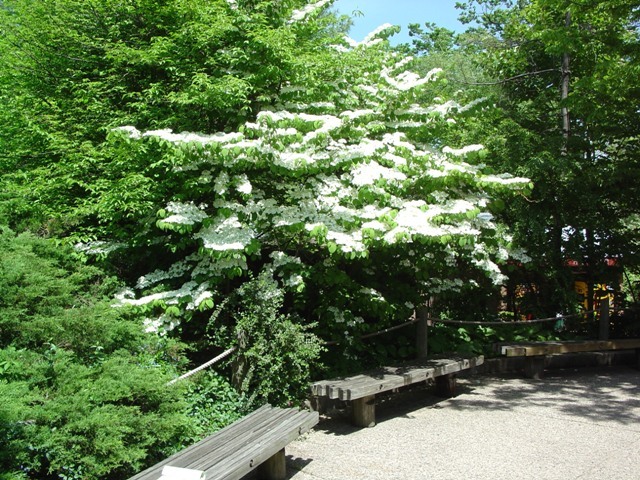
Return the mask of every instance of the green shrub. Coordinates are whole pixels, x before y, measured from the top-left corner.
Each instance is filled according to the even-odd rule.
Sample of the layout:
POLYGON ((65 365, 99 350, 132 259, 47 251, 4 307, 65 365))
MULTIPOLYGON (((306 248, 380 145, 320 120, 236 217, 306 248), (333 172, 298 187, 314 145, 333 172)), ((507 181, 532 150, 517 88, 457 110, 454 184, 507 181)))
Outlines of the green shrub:
POLYGON ((98 352, 107 353, 120 348, 134 349, 142 340, 144 335, 138 319, 126 317, 124 312, 111 308, 111 298, 118 284, 116 280, 107 276, 99 268, 81 263, 72 248, 53 240, 39 238, 30 234, 16 235, 8 229, 0 230, 0 347, 11 345, 42 351, 50 344, 72 351, 84 361, 90 361, 98 352))
POLYGON ((233 383, 239 391, 247 396, 249 404, 254 405, 267 402, 277 405, 298 404, 307 397, 311 365, 318 360, 321 350, 320 339, 308 330, 314 325, 303 325, 300 320, 292 315, 280 313, 284 302, 284 294, 267 271, 242 285, 230 298, 226 323, 221 324, 215 314, 210 327, 215 332, 214 337, 220 344, 226 346, 235 345, 238 349, 233 358, 233 383))
POLYGON ((145 333, 142 319, 110 306, 109 300, 118 284, 97 268, 82 263, 74 251, 53 241, 28 234, 17 235, 5 228, 0 234, 0 399, 0 439, 0 469, 3 479, 115 479, 126 478, 169 455, 193 438, 197 430, 195 422, 187 415, 188 406, 184 399, 184 385, 167 386, 167 381, 174 376, 181 348, 177 342, 145 333))
POLYGON ((239 419, 250 410, 245 397, 241 394, 221 375, 211 370, 197 374, 188 384, 185 399, 187 406, 187 413, 195 424, 194 440, 207 436, 239 419))
POLYGON ((20 470, 32 478, 91 479, 107 478, 111 479, 126 478, 147 466, 164 458, 180 446, 182 440, 192 435, 192 423, 185 414, 185 405, 182 399, 183 388, 166 386, 167 377, 148 364, 141 364, 139 358, 125 351, 118 351, 102 362, 89 366, 78 364, 72 353, 62 349, 52 348, 43 354, 21 350, 9 349, 0 350, 0 364, 9 365, 0 376, 0 388, 8 393, 1 412, 3 436, 8 439, 3 465, 5 470, 20 470))

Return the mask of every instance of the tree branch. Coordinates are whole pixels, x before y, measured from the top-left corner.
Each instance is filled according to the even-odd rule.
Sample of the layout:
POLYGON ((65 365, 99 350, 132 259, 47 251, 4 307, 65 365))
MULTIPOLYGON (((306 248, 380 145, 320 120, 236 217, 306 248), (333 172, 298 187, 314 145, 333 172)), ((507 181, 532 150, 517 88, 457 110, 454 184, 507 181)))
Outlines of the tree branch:
POLYGON ((528 72, 520 74, 501 80, 490 82, 470 82, 455 80, 456 82, 468 85, 498 85, 506 83, 523 77, 551 72, 558 72, 558 68, 551 68, 549 69, 541 70, 532 72, 528 72))

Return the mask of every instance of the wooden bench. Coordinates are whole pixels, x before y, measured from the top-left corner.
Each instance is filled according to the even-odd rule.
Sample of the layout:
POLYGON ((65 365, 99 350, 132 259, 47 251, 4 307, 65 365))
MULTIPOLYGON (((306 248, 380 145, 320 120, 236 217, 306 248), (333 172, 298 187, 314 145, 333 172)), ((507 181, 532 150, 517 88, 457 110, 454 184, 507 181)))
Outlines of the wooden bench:
POLYGON ((164 466, 169 466, 204 471, 207 480, 225 480, 240 479, 253 470, 258 468, 259 477, 271 480, 282 480, 286 478, 285 446, 302 434, 308 431, 319 422, 318 412, 301 411, 294 409, 284 409, 266 405, 210 436, 136 475, 129 480, 159 480, 164 466))
POLYGON ((311 392, 316 402, 323 397, 351 402, 354 425, 361 427, 373 427, 375 423, 375 395, 384 392, 420 382, 435 380, 438 394, 445 397, 450 397, 454 395, 456 382, 456 373, 480 365, 484 362, 484 356, 458 356, 453 358, 433 358, 420 360, 394 367, 384 367, 366 372, 355 376, 317 382, 311 385, 311 392))
POLYGON ((545 363, 547 355, 556 355, 569 353, 590 352, 636 349, 636 362, 640 361, 640 339, 620 339, 618 340, 565 341, 536 342, 524 343, 501 344, 495 345, 500 354, 510 357, 525 357, 525 377, 536 379, 541 379, 544 373, 545 363))

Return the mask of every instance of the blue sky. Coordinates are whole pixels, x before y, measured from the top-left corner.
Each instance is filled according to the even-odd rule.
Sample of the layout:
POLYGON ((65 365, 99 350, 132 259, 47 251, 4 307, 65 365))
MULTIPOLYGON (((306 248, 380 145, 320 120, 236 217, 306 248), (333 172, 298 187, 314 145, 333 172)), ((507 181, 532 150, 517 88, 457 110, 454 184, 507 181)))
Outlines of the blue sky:
POLYGON ((354 24, 349 35, 356 41, 361 41, 368 33, 384 23, 389 23, 402 26, 402 31, 391 39, 392 44, 409 42, 407 23, 418 23, 422 25, 426 22, 433 22, 440 26, 460 32, 466 30, 465 26, 456 21, 460 11, 455 9, 455 2, 461 0, 336 0, 332 7, 340 12, 353 17, 354 24), (357 17, 351 13, 357 10, 362 12, 363 16, 357 17))

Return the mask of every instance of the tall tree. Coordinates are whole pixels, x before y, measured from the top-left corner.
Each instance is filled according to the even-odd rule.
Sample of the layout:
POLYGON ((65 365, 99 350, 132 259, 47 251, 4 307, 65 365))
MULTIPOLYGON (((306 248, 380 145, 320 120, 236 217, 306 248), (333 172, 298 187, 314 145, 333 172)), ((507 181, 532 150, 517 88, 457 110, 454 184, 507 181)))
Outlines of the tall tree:
MULTIPOLYGON (((161 131, 143 132, 130 125, 113 131, 113 144, 123 158, 141 155, 177 159, 165 165, 164 180, 175 188, 158 207, 156 218, 139 217, 134 229, 145 247, 171 252, 156 255, 158 269, 142 276, 121 303, 144 310, 159 330, 174 329, 188 335, 208 321, 217 304, 222 313, 208 324, 209 332, 218 332, 234 319, 224 315, 226 299, 259 271, 270 276, 286 294, 286 310, 306 323, 317 319, 316 333, 349 346, 357 336, 397 323, 434 295, 452 291, 458 294, 481 283, 499 285, 505 280, 498 264, 506 262, 511 252, 508 237, 501 225, 492 222, 493 197, 500 193, 508 196, 528 189, 528 179, 484 170, 482 145, 443 144, 443 134, 455 126, 456 113, 470 107, 459 103, 444 89, 436 96, 438 69, 419 75, 408 69, 412 61, 390 50, 386 39, 395 29, 386 25, 359 44, 347 38, 322 51, 293 82, 282 87, 278 101, 235 132, 204 135, 161 131), (419 105, 416 100, 431 93, 430 104, 419 105)), ((268 292, 241 296, 249 312, 268 292)))
POLYGON ((135 1, 47 0, 40 2, 7 0, 0 11, 0 95, 4 100, 0 113, 7 121, 0 133, 0 163, 3 173, 3 190, 11 192, 11 198, 4 197, 0 209, 14 225, 21 222, 20 211, 31 212, 45 231, 65 234, 82 229, 89 237, 102 225, 149 212, 147 198, 164 194, 155 169, 149 164, 117 163, 102 146, 109 129, 120 124, 134 124, 144 129, 172 128, 178 131, 222 131, 234 128, 253 117, 262 106, 272 103, 280 87, 341 28, 330 14, 303 25, 288 23, 293 11, 306 5, 304 0, 268 1, 239 0, 135 1))
MULTIPOLYGON (((537 262, 536 269, 549 272, 546 282, 542 277, 536 283, 547 285, 547 300, 553 299, 556 291, 570 291, 571 287, 565 263, 569 258, 586 266, 588 275, 594 278, 604 273, 604 257, 614 257, 632 268, 637 268, 637 235, 625 228, 626 219, 637 213, 638 150, 633 146, 638 134, 637 85, 628 75, 637 75, 640 67, 638 56, 638 14, 635 2, 624 0, 610 2, 596 1, 574 2, 559 0, 538 0, 511 2, 489 0, 466 2, 463 6, 464 19, 477 21, 485 31, 494 35, 493 42, 483 44, 482 62, 487 71, 501 87, 497 102, 504 110, 504 117, 482 127, 493 140, 488 142, 499 155, 499 163, 531 178, 536 186, 531 197, 510 205, 508 216, 537 262)), ((547 303, 553 309, 560 307, 561 297, 547 303)))

